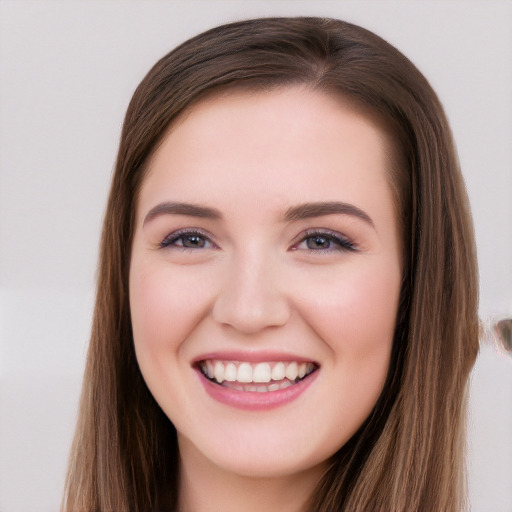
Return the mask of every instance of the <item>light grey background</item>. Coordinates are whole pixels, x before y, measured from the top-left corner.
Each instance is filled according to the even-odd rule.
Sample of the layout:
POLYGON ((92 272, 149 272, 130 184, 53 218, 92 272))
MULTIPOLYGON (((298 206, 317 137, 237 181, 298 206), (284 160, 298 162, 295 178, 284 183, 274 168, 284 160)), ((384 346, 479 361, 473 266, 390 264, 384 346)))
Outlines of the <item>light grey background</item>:
MULTIPOLYGON (((327 15, 358 23, 376 32, 403 51, 427 76, 443 101, 452 124, 473 208, 480 261, 481 287, 481 316, 485 321, 512 311, 512 1, 460 1, 347 1, 279 0, 91 1, 0 1, 0 512, 57 511, 60 500, 66 463, 73 430, 93 304, 95 271, 101 222, 122 121, 131 94, 150 66, 173 46, 204 29, 227 21, 262 15, 327 15)), ((472 381, 470 432, 470 498, 474 512, 512 512, 512 359, 485 342, 472 381)))

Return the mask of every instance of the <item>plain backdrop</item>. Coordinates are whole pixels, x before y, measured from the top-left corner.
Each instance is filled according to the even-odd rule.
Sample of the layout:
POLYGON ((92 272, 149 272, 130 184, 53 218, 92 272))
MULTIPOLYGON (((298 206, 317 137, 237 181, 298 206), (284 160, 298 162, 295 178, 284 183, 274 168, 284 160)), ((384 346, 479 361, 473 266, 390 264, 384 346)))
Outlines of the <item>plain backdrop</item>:
MULTIPOLYGON (((97 1, 0 0, 0 512, 57 512, 75 419, 91 319, 100 228, 124 112, 132 92, 152 64, 177 44, 200 31, 225 22, 253 16, 306 14, 339 17, 373 30, 399 48, 422 70, 439 94, 452 125, 474 213, 481 277, 481 316, 486 324, 496 317, 512 313, 512 2, 506 0, 464 1, 355 1, 271 0, 97 1)), ((497 350, 484 335, 481 353, 472 378, 469 449, 470 459, 469 488, 473 512, 512 512, 512 358, 497 350)))

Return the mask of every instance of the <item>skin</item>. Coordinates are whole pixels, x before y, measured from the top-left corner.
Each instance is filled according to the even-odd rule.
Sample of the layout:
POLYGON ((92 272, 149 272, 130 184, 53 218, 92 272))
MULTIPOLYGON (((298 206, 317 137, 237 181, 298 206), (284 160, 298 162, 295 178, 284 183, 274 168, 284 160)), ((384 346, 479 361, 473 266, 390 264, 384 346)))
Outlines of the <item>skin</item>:
POLYGON ((130 297, 135 347, 139 366, 151 392, 177 429, 182 470, 180 511, 301 510, 326 467, 326 461, 352 436, 371 411, 383 387, 389 363, 401 281, 401 241, 387 170, 388 142, 380 127, 338 98, 302 87, 290 87, 262 93, 230 92, 206 98, 189 109, 172 128, 152 158, 138 198, 130 274, 130 297), (205 354, 235 350, 248 356, 278 353, 315 362, 318 368, 309 387, 293 401, 268 410, 243 410, 214 400, 206 391, 194 363, 205 354), (370 220, 348 213, 329 213, 307 218, 285 218, 288 210, 302 203, 342 201, 361 210, 370 220), (160 212, 146 217, 154 207, 165 202, 184 202, 217 209, 221 219, 160 212), (183 236, 183 230, 200 233, 183 236))

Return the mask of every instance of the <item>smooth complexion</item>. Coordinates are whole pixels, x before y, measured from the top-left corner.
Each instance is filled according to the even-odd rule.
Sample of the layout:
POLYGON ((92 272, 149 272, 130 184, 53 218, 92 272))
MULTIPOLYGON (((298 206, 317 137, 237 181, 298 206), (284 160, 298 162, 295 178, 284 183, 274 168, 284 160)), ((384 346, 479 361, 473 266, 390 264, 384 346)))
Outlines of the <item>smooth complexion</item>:
POLYGON ((326 462, 355 432, 371 412, 382 389, 388 369, 401 284, 401 242, 387 169, 389 144, 379 127, 339 98, 298 86, 259 93, 235 92, 213 95, 192 106, 173 126, 151 160, 138 199, 130 272, 130 299, 135 347, 139 365, 148 387, 177 430, 181 459, 181 511, 260 510, 300 511, 326 466, 326 462), (271 371, 278 362, 308 363, 313 373, 282 391, 266 391, 267 383, 259 384, 259 393, 236 381, 222 386, 202 375, 208 366, 248 363, 253 371, 257 362, 267 362, 271 371))

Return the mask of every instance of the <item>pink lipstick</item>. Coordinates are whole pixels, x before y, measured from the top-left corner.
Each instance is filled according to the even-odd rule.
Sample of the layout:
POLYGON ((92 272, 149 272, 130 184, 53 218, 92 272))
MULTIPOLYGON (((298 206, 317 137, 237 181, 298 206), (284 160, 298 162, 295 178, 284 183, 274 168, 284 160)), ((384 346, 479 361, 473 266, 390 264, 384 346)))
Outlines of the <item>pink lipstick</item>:
POLYGON ((302 394, 313 382, 317 375, 318 365, 312 361, 286 356, 275 356, 267 359, 261 354, 243 357, 224 354, 212 354, 195 362, 194 366, 206 391, 211 397, 220 402, 234 407, 251 410, 261 410, 273 408, 291 402, 302 394))

